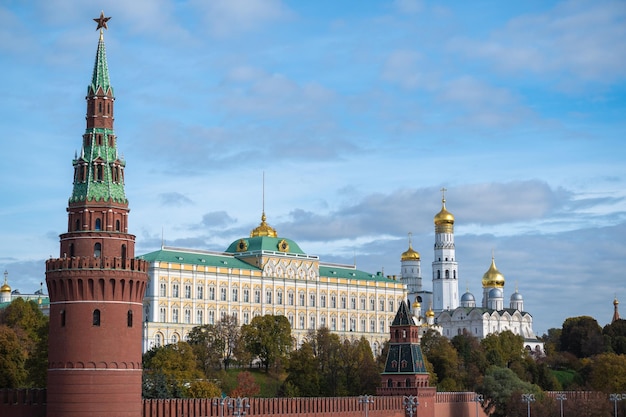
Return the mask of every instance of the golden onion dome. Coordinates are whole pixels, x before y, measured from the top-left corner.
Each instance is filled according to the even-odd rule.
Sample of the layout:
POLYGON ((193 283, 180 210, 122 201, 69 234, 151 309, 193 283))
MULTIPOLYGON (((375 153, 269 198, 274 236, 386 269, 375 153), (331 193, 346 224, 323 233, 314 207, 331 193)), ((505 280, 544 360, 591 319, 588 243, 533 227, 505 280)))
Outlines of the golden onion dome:
POLYGON ((487 272, 483 275, 482 279, 482 283, 483 287, 490 287, 503 288, 505 284, 505 279, 502 273, 498 270, 496 266, 494 257, 492 257, 492 262, 490 267, 487 272))
POLYGON ((6 283, 0 287, 0 292, 11 292, 11 287, 6 283))
POLYGON ((416 297, 416 299, 412 305, 413 309, 419 309, 421 308, 421 304, 417 299, 416 297))
POLYGON ((250 237, 265 237, 263 236, 272 237, 277 237, 277 233, 275 229, 274 229, 266 223, 266 217, 264 212, 263 212, 260 225, 255 228, 250 234, 250 237))
POLYGON ((616 297, 613 302, 614 306, 617 306, 619 303, 618 299, 616 297))
POLYGON ((455 220, 454 216, 446 209, 445 202, 445 198, 443 198, 442 201, 442 207, 441 211, 434 216, 434 224, 437 225, 441 225, 448 224, 453 225, 455 220))
POLYGON ((434 310, 433 312, 432 308, 428 308, 430 309, 426 312, 426 317, 434 317, 435 315, 434 310))
POLYGON ((418 252, 413 249, 411 244, 409 244, 409 246, 408 250, 402 253, 401 257, 401 261, 409 261, 420 260, 420 256, 419 252, 418 252))

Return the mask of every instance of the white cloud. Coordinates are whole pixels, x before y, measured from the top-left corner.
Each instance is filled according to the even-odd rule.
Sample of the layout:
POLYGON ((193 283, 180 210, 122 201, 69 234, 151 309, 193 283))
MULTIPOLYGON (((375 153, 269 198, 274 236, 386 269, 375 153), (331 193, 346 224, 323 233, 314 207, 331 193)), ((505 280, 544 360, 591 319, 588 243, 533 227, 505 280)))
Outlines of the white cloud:
POLYGON ((493 31, 487 39, 460 37, 450 42, 450 46, 453 51, 460 52, 472 58, 486 61, 486 65, 492 65, 507 73, 521 76, 530 73, 538 74, 553 82, 561 83, 576 81, 602 83, 611 83, 622 81, 626 75, 626 3, 619 1, 602 1, 598 2, 573 0, 561 3, 551 10, 541 13, 525 15, 510 20, 505 26, 493 31))
POLYGON ((213 36, 220 37, 227 37, 236 35, 255 30, 266 25, 291 18, 293 14, 280 0, 214 0, 210 1, 200 0, 191 0, 190 5, 198 10, 202 15, 207 24, 207 29, 213 36))

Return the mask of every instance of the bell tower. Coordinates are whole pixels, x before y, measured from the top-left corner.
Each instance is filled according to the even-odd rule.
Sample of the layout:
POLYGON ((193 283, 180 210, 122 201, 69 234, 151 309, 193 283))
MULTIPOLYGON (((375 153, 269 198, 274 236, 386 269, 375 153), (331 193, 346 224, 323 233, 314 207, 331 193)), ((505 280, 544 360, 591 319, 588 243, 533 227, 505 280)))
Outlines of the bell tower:
POLYGON ((128 220, 129 208, 124 189, 124 175, 125 161, 118 155, 117 140, 113 129, 115 100, 107 65, 103 32, 109 19, 102 13, 96 20, 100 34, 91 82, 87 89, 86 130, 82 137, 81 152, 74 157, 73 190, 67 206, 68 215, 67 232, 60 235, 60 256, 46 261, 46 279, 50 300, 49 355, 48 369, 47 417, 95 416, 141 417, 141 367, 142 303, 147 281, 147 262, 134 258, 135 236, 128 233, 128 220))

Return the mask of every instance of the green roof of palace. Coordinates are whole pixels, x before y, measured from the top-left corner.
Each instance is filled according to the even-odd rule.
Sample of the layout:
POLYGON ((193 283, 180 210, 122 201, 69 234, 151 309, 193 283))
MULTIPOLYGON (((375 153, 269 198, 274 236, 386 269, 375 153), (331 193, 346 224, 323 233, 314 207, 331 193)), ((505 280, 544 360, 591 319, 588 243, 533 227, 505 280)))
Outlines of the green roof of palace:
POLYGON ((283 241, 288 244, 289 249, 284 253, 300 255, 305 254, 295 241, 290 239, 277 237, 259 236, 257 237, 251 237, 245 238, 232 242, 226 250, 227 253, 233 253, 233 254, 249 252, 267 251, 280 252, 279 245, 283 241), (239 244, 242 240, 246 242, 247 250, 238 251, 239 244))
MULTIPOLYGON (((237 268, 247 270, 259 270, 261 269, 236 258, 237 253, 227 252, 223 253, 189 249, 163 247, 159 250, 138 256, 138 258, 151 262, 179 263, 202 266, 237 268)), ((374 274, 362 271, 350 266, 346 266, 329 264, 321 264, 319 268, 319 275, 322 277, 329 277, 345 279, 352 279, 366 281, 374 281, 387 282, 394 281, 384 276, 381 272, 374 274)), ((229 248, 240 241, 239 240, 231 244, 229 248)), ((279 241, 283 238, 271 238, 279 241)), ((292 241, 284 239, 290 243, 290 249, 292 241)), ((250 238, 253 239, 262 239, 260 238, 250 238)))
POLYGON ((143 255, 138 258, 151 262, 159 261, 157 262, 178 263, 196 265, 203 265, 217 267, 235 268, 253 270, 258 270, 260 269, 236 258, 229 254, 210 253, 212 252, 167 248, 160 248, 162 249, 143 255))

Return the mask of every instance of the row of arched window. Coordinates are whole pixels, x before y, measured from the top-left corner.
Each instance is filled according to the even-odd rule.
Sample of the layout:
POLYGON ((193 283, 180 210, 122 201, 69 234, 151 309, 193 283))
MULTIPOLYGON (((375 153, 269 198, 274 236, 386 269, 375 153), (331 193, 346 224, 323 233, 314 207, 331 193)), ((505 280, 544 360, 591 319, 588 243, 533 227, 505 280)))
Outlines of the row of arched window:
MULTIPOLYGON (((445 270, 445 272, 444 274, 446 279, 449 279, 450 277, 450 270, 445 270)), ((452 276, 453 279, 457 279, 457 272, 458 271, 454 270, 452 276)), ((437 270, 437 279, 441 279, 441 270, 437 270)))
MULTIPOLYGON (((92 325, 98 328, 101 324, 101 311, 98 309, 94 309, 92 315, 92 325)), ((133 327, 133 314, 132 310, 128 310, 127 315, 127 327, 133 327)), ((66 310, 61 310, 60 314, 61 316, 61 327, 65 327, 66 323, 66 314, 67 316, 66 310)))
MULTIPOLYGON (((122 166, 116 163, 110 163, 110 175, 112 183, 123 183, 124 173, 122 166)), ((82 183, 87 182, 87 172, 88 174, 87 164, 83 163, 75 165, 74 179, 75 183, 82 183)), ((94 162, 93 169, 92 180, 101 182, 104 181, 105 168, 105 164, 101 162, 94 162)))
MULTIPOLYGON (((102 230, 102 219, 100 218, 96 218, 94 228, 94 230, 98 231, 102 230)), ((81 229, 81 223, 80 219, 76 219, 75 222, 74 227, 74 231, 80 231, 81 229)), ((121 222, 118 218, 115 222, 115 231, 119 232, 120 230, 121 232, 121 222)))

